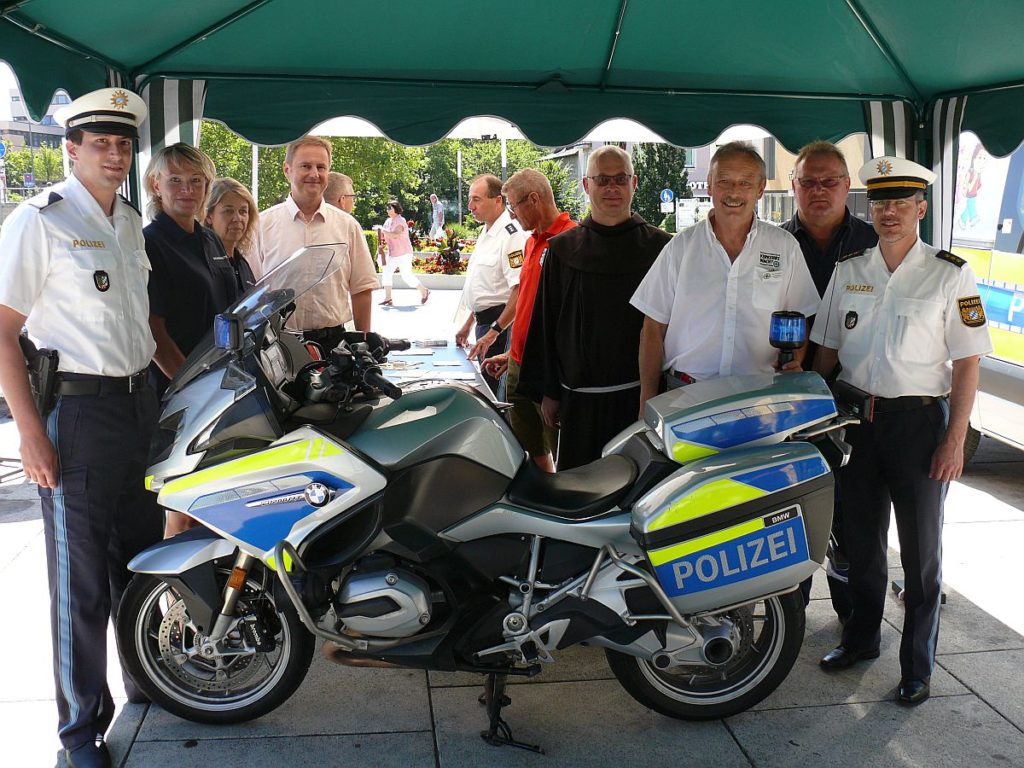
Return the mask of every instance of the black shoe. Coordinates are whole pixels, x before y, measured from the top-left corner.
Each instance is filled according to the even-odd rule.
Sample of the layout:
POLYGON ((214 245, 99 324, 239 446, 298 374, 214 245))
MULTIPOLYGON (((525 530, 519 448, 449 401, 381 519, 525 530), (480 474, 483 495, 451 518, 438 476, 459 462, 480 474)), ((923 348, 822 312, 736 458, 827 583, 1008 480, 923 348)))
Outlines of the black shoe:
POLYGON ((826 654, 820 661, 820 666, 827 670, 835 670, 847 668, 862 660, 878 659, 880 653, 878 648, 859 651, 854 651, 847 649, 843 646, 839 646, 826 654))
POLYGON ((909 706, 913 706, 921 703, 928 699, 930 695, 929 680, 902 678, 896 692, 896 702, 909 706))
POLYGON ((68 768, 111 768, 112 764, 109 752, 105 743, 90 742, 71 750, 66 750, 66 760, 68 768))

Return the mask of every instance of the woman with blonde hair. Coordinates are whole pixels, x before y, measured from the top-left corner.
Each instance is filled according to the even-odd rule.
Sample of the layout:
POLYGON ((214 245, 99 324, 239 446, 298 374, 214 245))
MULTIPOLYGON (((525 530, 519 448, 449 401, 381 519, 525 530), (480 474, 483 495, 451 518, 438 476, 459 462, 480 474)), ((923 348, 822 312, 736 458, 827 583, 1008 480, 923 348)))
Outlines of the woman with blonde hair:
POLYGON ((235 179, 227 177, 220 177, 215 179, 210 188, 205 210, 204 224, 216 234, 220 240, 236 274, 239 286, 243 293, 255 283, 253 272, 245 257, 252 251, 258 226, 258 212, 256 202, 247 188, 235 179))

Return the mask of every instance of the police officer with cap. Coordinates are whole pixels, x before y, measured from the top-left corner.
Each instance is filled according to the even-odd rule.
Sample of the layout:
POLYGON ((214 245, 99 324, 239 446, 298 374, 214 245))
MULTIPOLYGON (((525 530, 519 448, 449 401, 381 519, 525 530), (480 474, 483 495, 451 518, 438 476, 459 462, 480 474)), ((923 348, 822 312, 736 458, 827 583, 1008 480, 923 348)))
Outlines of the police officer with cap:
POLYGON ((896 157, 880 157, 867 162, 860 171, 870 204, 878 246, 841 256, 821 303, 810 338, 820 345, 814 368, 825 376, 841 365, 836 388, 838 398, 858 403, 866 417, 846 432, 853 451, 849 464, 839 471, 853 613, 844 627, 841 645, 820 659, 824 670, 837 670, 879 656, 880 630, 888 578, 886 556, 890 503, 896 518, 906 582, 904 623, 900 651, 901 678, 895 695, 898 702, 912 706, 928 699, 939 626, 943 502, 947 485, 962 473, 964 441, 978 381, 980 356, 993 351, 974 273, 962 258, 922 243, 916 230, 928 207, 923 194, 936 175, 921 165, 896 157))
MULTIPOLYGON (((106 679, 106 629, 128 580, 127 564, 134 555, 161 538, 162 518, 154 496, 144 488, 144 472, 157 411, 156 394, 146 385, 146 370, 156 348, 149 324, 148 265, 139 213, 117 195, 132 165, 134 141, 147 112, 143 99, 123 88, 107 88, 81 96, 55 115, 66 130, 66 148, 74 167, 69 178, 19 206, 4 224, 0 238, 0 383, 19 431, 21 457, 27 479, 38 484, 43 516, 50 595, 53 661, 60 736, 70 766, 90 768, 112 764, 102 737, 113 717, 113 703, 106 679), (58 371, 53 399, 40 414, 33 399, 18 337, 23 325, 36 346, 58 352, 58 371)), ((126 679, 130 700, 141 698, 126 679)))

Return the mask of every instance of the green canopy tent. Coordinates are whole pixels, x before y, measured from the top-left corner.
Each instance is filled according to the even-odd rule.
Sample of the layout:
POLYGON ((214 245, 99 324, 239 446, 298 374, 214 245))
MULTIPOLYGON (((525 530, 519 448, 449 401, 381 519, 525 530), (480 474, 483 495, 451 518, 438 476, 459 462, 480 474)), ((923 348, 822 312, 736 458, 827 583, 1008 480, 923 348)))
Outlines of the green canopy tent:
POLYGON ((732 123, 760 124, 790 150, 814 138, 836 139, 863 130, 871 136, 873 154, 900 154, 931 165, 942 178, 933 191, 932 242, 949 243, 958 132, 974 130, 992 154, 1008 154, 1024 137, 1024 55, 1020 53, 1019 30, 1024 29, 1024 4, 1016 0, 819 0, 703 2, 684 0, 528 0, 497 6, 435 0, 431 2, 356 3, 216 0, 85 5, 77 0, 0 0, 0 56, 15 68, 30 114, 42 116, 57 87, 76 95, 111 83, 133 88, 148 98, 152 116, 142 146, 143 155, 171 140, 194 141, 200 117, 218 119, 250 140, 271 145, 291 140, 326 118, 347 114, 367 118, 394 140, 413 145, 436 141, 467 115, 492 115, 509 119, 539 145, 572 143, 596 124, 614 117, 634 118, 679 146, 707 144, 732 123))

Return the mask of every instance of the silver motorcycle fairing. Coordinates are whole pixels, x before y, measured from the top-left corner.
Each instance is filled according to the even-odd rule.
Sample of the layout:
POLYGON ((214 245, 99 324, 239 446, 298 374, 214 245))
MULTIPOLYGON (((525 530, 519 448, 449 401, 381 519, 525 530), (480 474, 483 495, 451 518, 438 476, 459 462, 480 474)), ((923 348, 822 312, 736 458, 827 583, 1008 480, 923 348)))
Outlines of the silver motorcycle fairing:
POLYGON ((386 478, 339 441, 305 425, 287 434, 266 448, 164 483, 159 495, 161 505, 190 515, 236 546, 273 567, 273 549, 279 541, 286 540, 299 549, 308 535, 329 521, 368 500, 384 490, 386 478), (324 487, 328 492, 323 499, 310 495, 309 489, 324 487))
POLYGON ((194 439, 218 419, 235 402, 235 392, 221 386, 227 367, 223 366, 202 374, 188 384, 188 386, 172 395, 163 408, 161 423, 167 422, 169 417, 179 414, 174 442, 170 452, 165 459, 149 467, 147 471, 147 483, 152 490, 158 491, 166 478, 180 477, 194 471, 204 456, 204 452, 200 451, 191 454, 187 451, 194 439))
POLYGON ((525 453, 507 424, 493 408, 477 394, 464 386, 454 385, 410 392, 371 413, 359 430, 347 440, 351 445, 383 466, 392 469, 399 469, 423 461, 446 455, 459 456, 483 465, 510 479, 514 477, 525 459, 525 453))
POLYGON ((133 558, 128 565, 129 570, 135 573, 143 573, 161 576, 175 576, 205 563, 233 555, 236 549, 234 544, 210 532, 201 538, 191 537, 177 537, 157 543, 133 558))
POLYGON ((594 519, 577 522, 569 522, 502 501, 440 532, 439 536, 447 540, 461 543, 503 534, 539 535, 546 538, 564 541, 598 549, 611 543, 618 551, 638 556, 642 555, 640 548, 630 535, 629 528, 631 517, 629 513, 614 510, 594 519))

